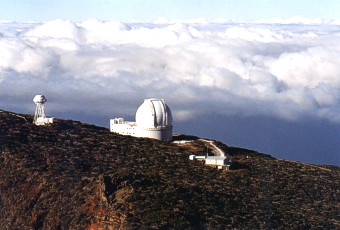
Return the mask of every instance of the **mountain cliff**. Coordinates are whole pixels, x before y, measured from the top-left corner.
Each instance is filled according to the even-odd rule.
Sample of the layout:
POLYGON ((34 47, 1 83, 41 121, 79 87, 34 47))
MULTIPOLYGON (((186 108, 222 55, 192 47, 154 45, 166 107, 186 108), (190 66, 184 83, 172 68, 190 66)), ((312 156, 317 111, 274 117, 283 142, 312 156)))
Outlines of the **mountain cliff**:
POLYGON ((56 119, 54 124, 47 126, 36 126, 32 124, 32 116, 0 111, 0 217, 1 229, 167 229, 250 229, 316 229, 340 229, 339 207, 340 186, 340 168, 335 166, 315 165, 276 159, 268 155, 249 150, 229 146, 214 140, 215 145, 222 149, 234 163, 231 171, 224 171, 187 159, 190 154, 204 155, 206 151, 206 144, 198 138, 179 135, 175 139, 191 139, 187 144, 177 144, 144 138, 136 138, 110 133, 108 129, 69 120, 56 119))

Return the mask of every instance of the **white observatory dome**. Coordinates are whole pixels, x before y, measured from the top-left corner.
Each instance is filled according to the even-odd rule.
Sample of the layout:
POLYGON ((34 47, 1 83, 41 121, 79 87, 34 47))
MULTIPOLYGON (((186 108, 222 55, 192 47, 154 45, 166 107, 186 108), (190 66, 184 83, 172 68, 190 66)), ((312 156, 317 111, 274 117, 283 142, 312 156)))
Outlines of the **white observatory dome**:
POLYGON ((161 129, 169 127, 172 127, 172 116, 170 108, 165 104, 164 100, 156 99, 157 98, 152 98, 150 99, 145 99, 143 104, 139 107, 136 113, 136 122, 139 127, 146 129, 154 129, 156 128, 161 129))
POLYGON ((40 103, 38 104, 44 104, 47 100, 44 95, 37 95, 33 98, 33 102, 36 104, 40 103))

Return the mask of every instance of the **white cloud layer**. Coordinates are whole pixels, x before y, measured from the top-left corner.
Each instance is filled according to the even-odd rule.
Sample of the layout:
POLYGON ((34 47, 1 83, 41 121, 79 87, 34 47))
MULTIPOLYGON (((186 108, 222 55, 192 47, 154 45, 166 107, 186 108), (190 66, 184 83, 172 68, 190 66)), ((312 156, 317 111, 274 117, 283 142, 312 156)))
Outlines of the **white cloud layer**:
MULTIPOLYGON (((195 116, 212 113, 226 115, 230 114, 271 116, 291 120, 298 120, 308 117, 340 123, 340 28, 336 22, 324 23, 318 21, 311 25, 303 25, 280 22, 276 24, 201 23, 165 23, 161 20, 154 24, 124 23, 115 21, 105 22, 92 19, 81 23, 59 20, 33 24, 0 23, 0 107, 9 108, 16 97, 18 100, 13 107, 32 106, 30 101, 34 94, 44 93, 51 102, 49 112, 60 110, 90 114, 103 113, 113 117, 135 113, 136 107, 146 97, 164 97, 171 107, 177 120, 190 119, 195 116)), ((304 22, 300 17, 294 20, 304 22)))

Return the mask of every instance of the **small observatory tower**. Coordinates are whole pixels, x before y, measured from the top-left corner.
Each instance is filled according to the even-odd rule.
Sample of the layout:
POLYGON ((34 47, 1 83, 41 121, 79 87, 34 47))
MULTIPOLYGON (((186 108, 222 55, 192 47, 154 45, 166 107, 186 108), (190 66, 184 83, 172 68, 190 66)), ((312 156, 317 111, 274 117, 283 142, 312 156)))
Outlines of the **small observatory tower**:
POLYGON ((44 104, 47 100, 44 95, 37 95, 33 98, 33 102, 36 104, 36 108, 33 123, 37 125, 44 125, 53 123, 53 118, 50 118, 46 117, 44 110, 44 104))
POLYGON ((145 99, 143 104, 139 107, 136 113, 136 122, 132 122, 124 121, 124 118, 116 118, 110 120, 110 131, 125 135, 129 135, 137 137, 146 137, 155 139, 168 141, 172 141, 172 132, 173 128, 172 121, 172 114, 170 108, 168 107, 163 99, 162 100, 155 98, 151 98, 149 99, 145 99))

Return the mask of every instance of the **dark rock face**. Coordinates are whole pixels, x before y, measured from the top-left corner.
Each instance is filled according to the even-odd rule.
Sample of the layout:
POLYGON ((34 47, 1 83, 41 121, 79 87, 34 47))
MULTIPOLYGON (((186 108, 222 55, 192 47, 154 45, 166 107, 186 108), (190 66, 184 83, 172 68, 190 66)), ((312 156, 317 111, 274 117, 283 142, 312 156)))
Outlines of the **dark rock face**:
POLYGON ((259 229, 314 229, 340 229, 339 211, 340 183, 340 168, 333 166, 313 165, 275 159, 267 155, 248 150, 230 147, 219 142, 215 143, 227 153, 239 167, 231 171, 220 171, 196 161, 189 161, 188 156, 193 153, 205 152, 205 146, 193 137, 193 144, 177 146, 171 143, 147 139, 116 135, 106 129, 73 121, 61 120, 56 119, 54 124, 49 126, 33 126, 31 116, 0 111, 0 221, 2 229, 137 229, 141 228, 170 229, 228 229, 232 228, 259 229))

